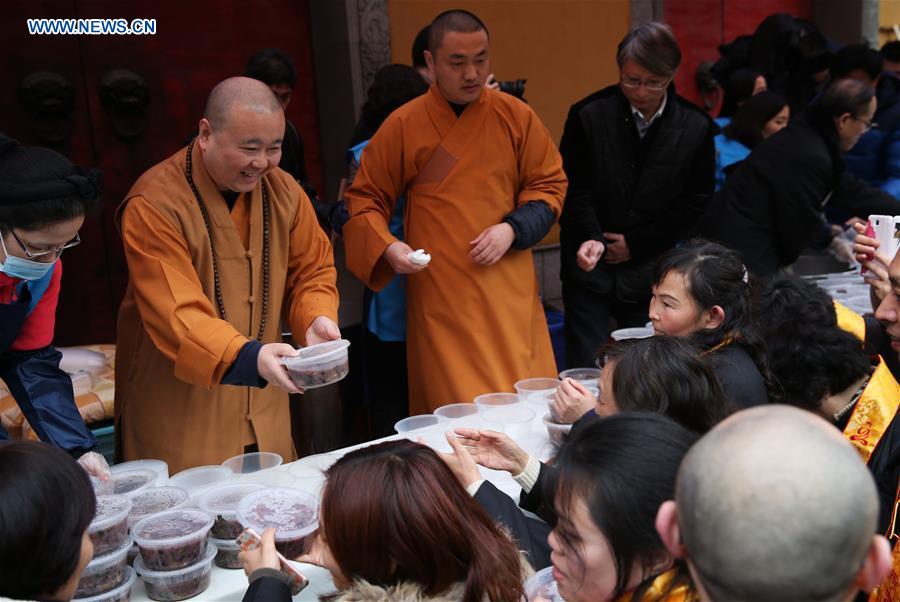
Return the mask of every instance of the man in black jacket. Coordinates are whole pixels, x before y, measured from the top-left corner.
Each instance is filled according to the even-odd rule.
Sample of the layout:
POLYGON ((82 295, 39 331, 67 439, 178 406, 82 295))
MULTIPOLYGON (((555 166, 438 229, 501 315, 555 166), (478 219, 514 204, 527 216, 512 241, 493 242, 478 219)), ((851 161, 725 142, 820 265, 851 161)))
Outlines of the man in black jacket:
POLYGON ((865 218, 871 214, 900 215, 900 202, 892 196, 857 179, 846 170, 843 154, 853 147, 861 135, 873 127, 872 119, 876 108, 874 90, 866 84, 852 79, 841 79, 831 84, 817 101, 787 127, 760 144, 726 181, 724 187, 717 193, 701 227, 704 236, 722 243, 742 253, 748 269, 759 276, 768 276, 794 262, 803 250, 821 234, 824 225, 823 211, 826 205, 838 207, 853 215, 865 218))
POLYGON ((609 317, 614 315, 620 328, 645 324, 651 292, 650 269, 656 257, 690 235, 706 208, 713 192, 715 162, 714 127, 707 114, 677 95, 672 81, 682 55, 670 27, 660 23, 647 23, 628 34, 618 46, 619 83, 599 91, 571 106, 560 147, 570 184, 561 219, 561 273, 566 316, 566 360, 571 367, 592 365, 597 348, 609 338, 609 317))

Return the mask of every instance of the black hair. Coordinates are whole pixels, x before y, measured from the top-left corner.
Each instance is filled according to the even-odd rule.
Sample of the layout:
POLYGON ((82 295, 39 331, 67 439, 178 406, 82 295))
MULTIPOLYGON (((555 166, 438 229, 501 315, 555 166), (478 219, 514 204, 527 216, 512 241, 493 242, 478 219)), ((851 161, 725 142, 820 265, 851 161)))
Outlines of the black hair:
POLYGON ((900 41, 895 40, 886 43, 880 48, 880 53, 884 60, 892 62, 900 62, 900 41))
POLYGON ((740 68, 731 73, 728 77, 723 86, 724 90, 723 103, 720 112, 720 117, 730 117, 734 116, 739 106, 753 95, 753 92, 757 78, 763 74, 758 71, 747 68, 740 68))
POLYGON ((875 91, 873 87, 857 80, 845 78, 833 81, 816 101, 811 104, 807 111, 813 123, 819 127, 826 127, 833 131, 834 127, 833 120, 847 113, 857 118, 865 114, 871 101, 875 95, 875 91))
POLYGON ((765 287, 759 303, 760 329, 767 341, 771 368, 784 393, 784 402, 813 411, 818 410, 825 395, 842 392, 865 376, 872 366, 860 340, 850 333, 839 328, 833 303, 827 292, 812 283, 791 275, 775 276, 765 287))
MULTIPOLYGON (((564 518, 576 499, 583 500, 594 523, 607 539, 616 569, 616 587, 612 598, 617 599, 625 593, 632 578, 633 567, 640 567, 644 582, 656 577, 649 572, 668 553, 655 527, 656 516, 661 503, 674 498, 677 471, 684 456, 698 436, 666 416, 651 413, 637 412, 617 414, 596 420, 579 429, 575 429, 562 445, 555 460, 556 472, 547 482, 549 500, 554 493, 559 517, 554 533, 574 554, 578 554, 578 534, 569 529, 564 518)), ((687 580, 682 565, 680 575, 687 580)))
POLYGON ((763 129, 766 123, 772 119, 783 109, 788 105, 787 100, 777 92, 767 90, 753 96, 745 101, 737 110, 731 122, 724 128, 723 132, 726 137, 740 142, 750 149, 755 148, 763 139, 763 129))
POLYGON ((873 81, 881 74, 883 67, 883 59, 880 53, 864 44, 849 44, 840 49, 833 57, 829 68, 832 79, 837 79, 848 77, 853 71, 861 70, 873 81))
POLYGON ((248 61, 245 72, 245 76, 261 81, 269 86, 281 84, 288 84, 292 89, 296 83, 296 76, 292 59, 284 52, 275 48, 268 48, 259 51, 252 55, 248 61))
POLYGON ((412 62, 412 66, 415 68, 424 68, 428 66, 425 59, 424 53, 428 48, 428 40, 430 25, 426 25, 417 34, 413 42, 411 54, 412 62))
POLYGON ((717 348, 724 345, 737 344, 744 348, 751 357, 765 383, 771 400, 778 399, 778 391, 772 380, 763 339, 758 333, 753 317, 753 302, 750 275, 738 252, 719 244, 700 239, 694 239, 661 255, 653 267, 652 284, 657 287, 671 271, 683 275, 687 291, 701 312, 710 310, 715 306, 720 306, 724 313, 724 319, 718 327, 713 329, 701 329, 691 335, 691 339, 704 353, 714 353, 717 348))
POLYGON ((489 38, 489 33, 483 22, 474 14, 468 11, 460 9, 454 9, 440 13, 428 27, 428 50, 433 54, 441 46, 445 34, 449 31, 463 33, 471 33, 483 30, 489 38))
POLYGON ((14 441, 0 445, 0 559, 0 595, 16 599, 36 599, 54 593, 71 579, 79 563, 83 536, 95 514, 95 495, 87 474, 74 459, 60 449, 48 444, 28 441, 14 441))
POLYGON ((384 121, 393 111, 427 91, 428 85, 419 73, 413 68, 407 65, 393 64, 381 68, 375 75, 368 91, 366 100, 361 109, 360 117, 351 139, 351 146, 371 138, 384 121))
POLYGON ((0 189, 0 230, 5 231, 9 229, 36 230, 48 225, 87 215, 99 205, 99 171, 93 170, 86 174, 62 155, 52 150, 39 147, 24 147, 0 133, 0 181, 3 185, 0 189))
POLYGON ((605 350, 605 360, 615 362, 612 378, 613 397, 620 412, 646 411, 667 415, 689 430, 704 434, 736 409, 727 400, 710 362, 690 341, 681 338, 660 335, 641 339, 631 339, 610 344, 605 350))

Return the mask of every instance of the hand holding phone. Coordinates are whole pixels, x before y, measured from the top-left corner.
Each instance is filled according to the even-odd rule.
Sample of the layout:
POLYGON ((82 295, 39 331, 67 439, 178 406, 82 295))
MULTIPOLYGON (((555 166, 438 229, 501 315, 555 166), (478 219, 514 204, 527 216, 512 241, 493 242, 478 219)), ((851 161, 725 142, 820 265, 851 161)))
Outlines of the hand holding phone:
MULTIPOLYGON (((296 595, 304 589, 309 583, 307 578, 301 573, 282 555, 276 551, 281 571, 291 577, 291 594, 296 595)), ((262 543, 262 539, 255 530, 248 528, 237 537, 236 541, 244 553, 259 548, 262 543)))

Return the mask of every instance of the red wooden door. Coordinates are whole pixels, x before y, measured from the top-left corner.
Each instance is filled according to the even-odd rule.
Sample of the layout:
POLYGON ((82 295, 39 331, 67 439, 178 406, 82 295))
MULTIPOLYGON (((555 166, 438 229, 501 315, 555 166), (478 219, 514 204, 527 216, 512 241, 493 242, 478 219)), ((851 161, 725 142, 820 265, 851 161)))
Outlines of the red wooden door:
POLYGON ((140 0, 124 3, 114 0, 19 0, 4 3, 5 15, 0 21, 0 81, 7 93, 0 94, 0 130, 26 144, 51 146, 84 167, 99 167, 103 173, 103 202, 101 212, 87 220, 81 232, 83 244, 64 253, 63 289, 57 316, 56 343, 62 345, 114 342, 116 314, 127 283, 127 270, 114 220, 115 208, 141 172, 178 150, 195 130, 209 91, 220 79, 242 74, 249 55, 264 47, 278 47, 294 58, 298 81, 287 114, 304 140, 308 172, 314 184, 321 188, 321 168, 307 0, 258 0, 252 3, 197 0, 189 3, 140 0), (39 70, 55 71, 70 81, 75 91, 71 134, 62 144, 50 145, 36 133, 36 124, 15 92, 25 77, 39 70), (150 97, 143 118, 129 120, 143 127, 138 135, 121 136, 121 122, 100 99, 100 85, 106 75, 116 69, 127 69, 145 80, 150 97), (155 18, 156 35, 28 35, 27 18, 155 18))

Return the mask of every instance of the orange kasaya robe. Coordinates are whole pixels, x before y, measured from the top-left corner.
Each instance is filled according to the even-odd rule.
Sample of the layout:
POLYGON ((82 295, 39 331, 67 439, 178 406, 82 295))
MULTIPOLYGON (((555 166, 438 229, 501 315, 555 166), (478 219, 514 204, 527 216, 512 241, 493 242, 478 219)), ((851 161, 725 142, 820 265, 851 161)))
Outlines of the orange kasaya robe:
POLYGON ((421 248, 433 256, 428 268, 407 277, 407 345, 411 414, 425 413, 447 403, 468 402, 481 393, 512 390, 514 382, 527 377, 554 376, 556 371, 530 250, 510 250, 493 266, 476 265, 469 256, 472 240, 525 202, 544 201, 558 217, 567 186, 560 155, 544 125, 528 105, 502 92, 486 90, 457 117, 434 84, 427 93, 398 109, 383 123, 368 145, 347 196, 350 218, 344 229, 348 268, 370 288, 380 291, 395 274, 382 254, 396 239, 387 228, 398 198, 405 197, 404 237, 413 250, 421 248))
MULTIPOLYGON (((117 212, 131 279, 119 313, 115 405, 118 460, 156 458, 168 461, 170 473, 202 464, 217 464, 244 451, 246 445, 257 443, 260 450, 279 453, 287 462, 295 458, 287 393, 272 386, 262 388, 219 384, 244 344, 258 335, 263 297, 263 215, 261 186, 239 196, 231 212, 205 168, 199 147, 193 145, 193 178, 208 210, 227 320, 220 319, 215 302, 212 251, 202 215, 185 177, 186 148, 149 170, 136 182, 117 212)), ((286 319, 296 340, 302 343, 308 326, 319 314, 337 320, 338 297, 330 242, 321 230, 308 198, 292 177, 277 168, 263 177, 271 207, 268 312, 262 343, 281 342, 281 319, 286 319)))

